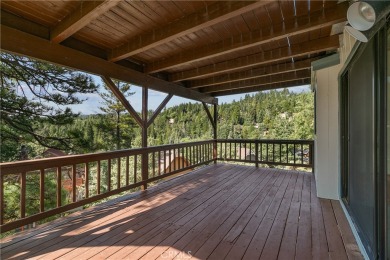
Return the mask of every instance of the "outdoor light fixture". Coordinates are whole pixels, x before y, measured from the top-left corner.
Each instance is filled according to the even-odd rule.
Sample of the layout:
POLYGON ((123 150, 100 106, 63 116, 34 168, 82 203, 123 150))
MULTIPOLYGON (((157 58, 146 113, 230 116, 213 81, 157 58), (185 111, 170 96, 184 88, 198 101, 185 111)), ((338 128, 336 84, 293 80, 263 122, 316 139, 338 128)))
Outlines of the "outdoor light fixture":
POLYGON ((352 3, 348 9, 347 13, 347 17, 349 25, 345 27, 348 32, 359 41, 366 42, 370 39, 373 34, 374 25, 389 13, 390 9, 390 1, 386 0, 380 0, 376 1, 372 0, 366 0, 364 1, 359 1, 352 3))
POLYGON ((364 42, 368 42, 369 38, 370 40, 370 34, 369 36, 368 32, 362 32, 349 25, 346 25, 345 27, 346 31, 356 39, 359 41, 364 42))

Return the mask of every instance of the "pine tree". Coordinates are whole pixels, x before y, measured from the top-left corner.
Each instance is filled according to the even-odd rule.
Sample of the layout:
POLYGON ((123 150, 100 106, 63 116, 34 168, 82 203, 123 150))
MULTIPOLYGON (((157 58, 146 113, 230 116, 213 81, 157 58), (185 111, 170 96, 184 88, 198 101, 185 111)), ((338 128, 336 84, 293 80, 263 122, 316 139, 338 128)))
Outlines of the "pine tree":
POLYGON ((0 74, 1 89, 0 93, 1 105, 0 112, 1 118, 0 135, 2 142, 1 157, 1 161, 14 160, 16 155, 14 147, 33 142, 45 147, 69 150, 74 148, 71 139, 76 138, 69 133, 63 135, 48 135, 48 133, 42 130, 42 124, 59 126, 72 124, 78 115, 65 106, 69 105, 78 104, 83 101, 78 94, 96 92, 98 87, 88 75, 47 63, 3 52, 1 53, 0 74))
MULTIPOLYGON (((103 98, 102 107, 99 107, 101 111, 108 115, 107 120, 102 122, 100 126, 103 132, 104 131, 108 138, 106 141, 107 145, 107 149, 116 149, 131 148, 134 133, 133 129, 136 125, 133 119, 129 113, 126 113, 126 109, 113 93, 109 90, 107 86, 104 86, 107 92, 98 93, 103 98), (111 145, 109 144, 115 144, 115 148, 111 145)), ((114 82, 118 88, 127 99, 135 93, 131 91, 131 84, 121 82, 114 79, 114 82)))

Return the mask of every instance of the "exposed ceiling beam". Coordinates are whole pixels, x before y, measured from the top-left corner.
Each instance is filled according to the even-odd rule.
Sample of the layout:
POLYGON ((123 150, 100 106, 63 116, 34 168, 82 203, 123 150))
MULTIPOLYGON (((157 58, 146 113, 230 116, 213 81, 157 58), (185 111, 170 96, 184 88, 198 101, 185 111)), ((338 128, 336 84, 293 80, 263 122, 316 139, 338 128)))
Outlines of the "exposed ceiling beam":
POLYGON ((274 75, 251 79, 240 81, 225 84, 206 87, 199 90, 203 93, 211 93, 227 91, 228 90, 241 89, 258 86, 263 85, 270 85, 275 83, 279 83, 286 82, 298 79, 305 79, 311 77, 311 73, 310 69, 305 69, 298 71, 290 72, 283 74, 274 75))
POLYGON ((238 81, 256 78, 272 75, 280 74, 303 69, 309 69, 311 66, 311 62, 317 59, 307 59, 302 61, 283 63, 271 66, 264 67, 251 69, 250 70, 231 73, 198 80, 190 81, 187 83, 187 87, 192 88, 198 88, 238 81))
POLYGON ((277 83, 269 85, 264 85, 252 87, 247 87, 249 88, 230 90, 221 92, 217 92, 212 95, 214 96, 222 96, 238 94, 254 92, 263 91, 273 89, 284 88, 291 87, 295 87, 304 85, 311 84, 311 82, 310 77, 309 79, 305 79, 295 80, 289 82, 277 83))
POLYGON ((145 33, 130 39, 127 43, 112 50, 109 56, 109 61, 118 61, 148 50, 157 46, 171 41, 175 39, 213 25, 242 14, 253 10, 274 1, 275 0, 260 0, 258 1, 224 1, 213 4, 204 8, 200 11, 186 16, 170 24, 154 30, 149 31, 145 33))
POLYGON ((170 75, 170 81, 174 82, 192 79, 203 78, 215 75, 232 72, 244 69, 248 69, 260 65, 267 64, 305 55, 308 55, 325 51, 334 50, 339 48, 339 35, 333 35, 333 36, 321 38, 306 42, 259 53, 252 55, 244 56, 239 58, 205 66, 185 71, 174 73, 170 75))
POLYGON ((75 33, 87 25, 93 20, 100 16, 119 3, 117 0, 106 0, 104 1, 81 1, 80 5, 71 13, 67 16, 54 27, 51 31, 50 37, 53 42, 57 43, 61 42, 75 33))
POLYGON ((196 51, 187 51, 179 53, 167 59, 151 63, 146 66, 145 73, 155 73, 164 70, 211 58, 254 47, 274 41, 280 40, 288 36, 289 37, 300 34, 327 27, 340 22, 346 21, 346 14, 348 7, 348 2, 343 3, 335 6, 335 7, 315 12, 309 15, 288 20, 281 24, 277 25, 272 28, 266 28, 238 35, 213 44, 207 45, 196 49, 196 51))
POLYGON ((209 95, 200 93, 190 89, 182 87, 174 83, 168 82, 145 74, 102 59, 49 41, 20 31, 1 24, 1 48, 2 50, 50 62, 67 67, 97 75, 104 76, 120 80, 166 93, 172 93, 178 96, 212 104, 218 101, 209 95))

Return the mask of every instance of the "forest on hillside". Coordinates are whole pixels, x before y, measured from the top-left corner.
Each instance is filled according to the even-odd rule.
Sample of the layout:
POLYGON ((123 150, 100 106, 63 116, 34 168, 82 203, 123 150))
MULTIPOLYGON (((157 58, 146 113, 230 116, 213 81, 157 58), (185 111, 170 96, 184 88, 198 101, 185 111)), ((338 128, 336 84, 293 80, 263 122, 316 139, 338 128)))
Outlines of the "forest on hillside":
MULTIPOLYGON (((13 54, 1 53, 0 68, 2 72, 0 76, 1 87, 0 96, 1 105, 0 140, 1 138, 0 162, 40 158, 48 148, 54 148, 66 154, 80 154, 141 147, 141 130, 134 120, 105 84, 99 86, 91 75, 13 54), (97 93, 102 99, 99 105, 100 114, 86 116, 75 112, 70 108, 85 101, 84 94, 97 93)), ((313 93, 308 92, 296 93, 285 89, 261 92, 246 96, 240 100, 218 105, 218 139, 313 139, 314 109, 313 93)), ((202 103, 187 103, 164 109, 148 130, 148 146, 212 139, 212 127, 202 103)), ((131 103, 134 88, 131 84, 113 80, 115 85, 131 103)), ((149 118, 154 112, 149 111, 149 118)))
MULTIPOLYGON (((314 111, 313 93, 309 92, 295 93, 285 89, 279 91, 275 90, 248 95, 240 100, 218 106, 218 138, 224 139, 313 139, 314 111)), ((40 131, 50 136, 71 136, 69 148, 63 148, 64 153, 75 154, 90 153, 94 152, 141 147, 141 134, 140 129, 130 115, 123 110, 119 119, 116 111, 105 110, 100 114, 76 117, 72 124, 56 125, 46 121, 36 122, 39 126, 40 131)), ((150 127, 148 131, 148 146, 178 143, 200 140, 206 140, 212 138, 212 127, 201 103, 187 103, 165 109, 161 113, 150 127)), ((39 157, 48 148, 30 140, 19 145, 24 146, 30 159, 39 157)), ((14 153, 2 154, 2 161, 8 161, 17 160, 21 150, 15 150, 14 153)), ((154 112, 149 110, 150 115, 154 112)))

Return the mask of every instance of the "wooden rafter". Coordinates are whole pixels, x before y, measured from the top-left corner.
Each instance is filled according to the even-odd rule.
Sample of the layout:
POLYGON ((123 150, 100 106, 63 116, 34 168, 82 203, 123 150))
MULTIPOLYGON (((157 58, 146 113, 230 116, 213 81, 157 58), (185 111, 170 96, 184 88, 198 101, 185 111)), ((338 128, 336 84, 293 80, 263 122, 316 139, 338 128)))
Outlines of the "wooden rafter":
POLYGON ((166 93, 173 93, 178 96, 212 104, 218 101, 209 95, 200 93, 196 91, 185 88, 173 83, 162 80, 108 61, 93 56, 49 41, 20 31, 1 24, 1 49, 7 51, 22 55, 27 56, 83 71, 98 75, 108 75, 113 78, 126 82, 141 86, 147 86, 152 89, 166 93))
POLYGON ((279 74, 304 69, 309 69, 311 66, 311 62, 316 59, 308 59, 300 61, 277 64, 272 66, 251 69, 246 71, 243 71, 216 76, 208 78, 190 81, 187 83, 187 87, 192 88, 198 88, 238 81, 245 80, 267 76, 279 74))
POLYGON ((213 44, 204 46, 192 52, 181 52, 170 58, 148 64, 145 70, 146 73, 153 73, 184 65, 189 63, 203 60, 223 55, 229 54, 233 52, 262 45, 263 44, 282 39, 288 36, 290 37, 296 35, 327 27, 346 20, 346 12, 348 8, 348 3, 344 2, 331 8, 312 13, 311 15, 291 19, 281 24, 272 27, 254 31, 247 33, 238 35, 213 44))
POLYGON ((109 56, 109 61, 117 61, 132 56, 173 40, 177 38, 205 28, 242 14, 260 7, 269 3, 274 0, 268 0, 264 1, 226 1, 216 3, 209 6, 196 13, 184 17, 164 27, 147 32, 129 40, 126 44, 112 50, 109 56))
POLYGON ((103 1, 82 1, 76 10, 75 10, 67 16, 61 21, 51 30, 50 34, 51 41, 57 43, 61 42, 75 33, 90 23, 90 22, 106 12, 113 7, 118 4, 118 0, 107 0, 103 1))
POLYGON ((142 119, 134 109, 126 98, 123 94, 118 88, 112 80, 107 76, 101 76, 102 79, 126 109, 132 116, 140 127, 144 126, 143 125, 143 121, 142 119))
POLYGON ((280 61, 295 57, 317 53, 324 51, 334 50, 339 48, 339 35, 333 35, 333 36, 321 38, 299 44, 297 44, 251 55, 215 64, 213 64, 185 71, 176 73, 170 75, 170 80, 174 82, 192 79, 203 78, 244 69, 248 69, 252 67, 280 61))
POLYGON ((269 85, 267 85, 265 89, 263 85, 260 86, 250 87, 242 89, 237 89, 214 93, 213 96, 222 96, 238 94, 243 93, 247 93, 261 91, 265 90, 283 88, 300 86, 310 84, 311 82, 310 77, 309 79, 305 79, 295 80, 287 82, 277 83, 269 85))
POLYGON ((306 69, 298 71, 290 72, 283 74, 274 75, 251 79, 240 81, 225 84, 206 87, 202 88, 200 92, 206 93, 210 93, 221 92, 229 90, 239 89, 243 89, 251 87, 258 86, 262 85, 262 86, 291 81, 295 79, 306 79, 311 77, 311 73, 310 69, 306 69))

